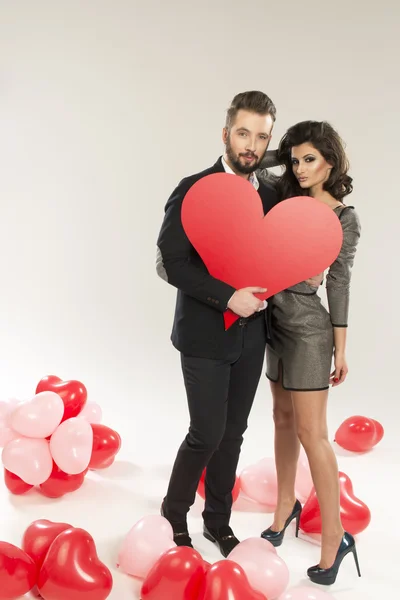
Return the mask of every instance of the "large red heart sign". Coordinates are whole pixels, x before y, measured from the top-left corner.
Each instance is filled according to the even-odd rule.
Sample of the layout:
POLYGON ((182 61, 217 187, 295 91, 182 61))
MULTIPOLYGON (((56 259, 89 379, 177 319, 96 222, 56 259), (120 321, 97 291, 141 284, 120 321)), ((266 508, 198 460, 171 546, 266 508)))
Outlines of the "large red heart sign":
MULTIPOLYGON (((211 275, 238 289, 253 286, 266 288, 267 292, 256 295, 261 299, 266 299, 283 290, 322 272, 334 262, 340 251, 343 239, 343 234, 340 222, 333 210, 319 200, 305 196, 287 199, 279 203, 265 216, 260 196, 251 184, 241 177, 225 173, 215 173, 200 179, 188 191, 183 201, 181 213, 182 224, 188 238, 202 259, 211 275)), ((239 317, 231 311, 225 311, 224 316, 226 330, 239 317)))

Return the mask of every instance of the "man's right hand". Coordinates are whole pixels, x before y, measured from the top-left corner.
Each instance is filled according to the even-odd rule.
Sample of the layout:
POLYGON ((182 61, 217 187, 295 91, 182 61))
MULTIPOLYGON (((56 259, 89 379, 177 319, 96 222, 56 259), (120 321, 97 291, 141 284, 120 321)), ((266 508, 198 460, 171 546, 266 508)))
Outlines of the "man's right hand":
POLYGON ((254 287, 247 287, 236 291, 228 302, 228 308, 241 317, 245 317, 246 318, 252 315, 263 307, 265 303, 254 296, 255 293, 263 293, 267 291, 266 288, 254 287))

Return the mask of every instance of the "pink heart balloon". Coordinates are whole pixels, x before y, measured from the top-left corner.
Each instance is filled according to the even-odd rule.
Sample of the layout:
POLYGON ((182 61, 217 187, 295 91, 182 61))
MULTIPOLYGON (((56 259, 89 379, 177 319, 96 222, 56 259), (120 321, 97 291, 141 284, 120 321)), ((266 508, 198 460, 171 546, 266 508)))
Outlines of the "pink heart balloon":
POLYGON ((54 392, 45 391, 35 395, 32 399, 25 402, 16 408, 11 417, 10 421, 12 429, 24 436, 34 438, 45 438, 51 435, 61 422, 64 412, 64 405, 60 396, 54 392))
POLYGON ((54 461, 61 470, 68 474, 77 474, 81 473, 88 467, 91 458, 93 441, 93 431, 91 426, 85 418, 79 417, 75 417, 66 420, 60 424, 53 434, 50 440, 50 450, 54 461))
POLYGON ((173 540, 173 530, 170 524, 165 518, 158 515, 150 515, 142 518, 131 529, 124 540, 118 556, 118 564, 125 573, 144 579, 163 553, 177 545, 173 540))
POLYGON ((53 466, 53 461, 50 453, 49 444, 46 440, 19 437, 18 439, 10 441, 5 447, 2 452, 2 460, 4 468, 16 475, 26 483, 33 486, 42 484, 50 477, 53 466))
POLYGON ((244 469, 240 476, 241 490, 247 497, 259 503, 268 505, 275 506, 277 502, 277 479, 275 463, 273 458, 264 458, 258 462, 244 469))
POLYGON ((102 419, 102 410, 100 406, 96 403, 92 402, 87 402, 81 412, 79 416, 86 418, 87 421, 92 424, 97 424, 101 423, 102 419))
POLYGON ((252 588, 264 594, 268 599, 273 600, 277 598, 286 588, 289 582, 289 571, 285 562, 278 556, 276 551, 270 542, 261 538, 249 538, 236 546, 229 555, 229 559, 239 565, 244 571, 252 588))

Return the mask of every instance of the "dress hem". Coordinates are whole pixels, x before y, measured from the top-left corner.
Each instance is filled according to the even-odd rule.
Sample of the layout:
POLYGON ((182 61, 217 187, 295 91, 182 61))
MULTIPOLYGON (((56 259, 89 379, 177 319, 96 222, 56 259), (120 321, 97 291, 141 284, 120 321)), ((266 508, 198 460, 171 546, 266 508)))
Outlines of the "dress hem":
MULTIPOLYGON (((286 390, 287 391, 308 392, 317 391, 322 391, 329 390, 329 385, 321 388, 296 388, 286 387, 283 382, 283 379, 282 381, 282 388, 286 390)), ((274 379, 266 373, 266 375, 267 379, 275 383, 279 383, 279 377, 278 379, 274 379)))

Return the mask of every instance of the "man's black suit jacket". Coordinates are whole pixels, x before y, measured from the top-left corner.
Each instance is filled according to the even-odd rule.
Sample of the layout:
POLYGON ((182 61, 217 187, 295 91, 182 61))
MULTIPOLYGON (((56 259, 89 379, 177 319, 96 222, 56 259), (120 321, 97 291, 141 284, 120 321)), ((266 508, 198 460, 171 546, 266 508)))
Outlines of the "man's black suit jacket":
MULTIPOLYGON (((189 241, 183 228, 181 220, 181 208, 184 197, 192 185, 201 178, 213 173, 224 172, 221 156, 213 166, 201 172, 183 179, 172 193, 166 204, 164 219, 157 242, 157 274, 177 289, 176 307, 171 338, 173 345, 184 355, 216 359, 223 359, 240 352, 242 340, 242 331, 238 321, 225 332, 223 315, 229 300, 235 291, 235 288, 211 276, 201 258, 189 241)), ((274 187, 259 181, 258 192, 261 198, 265 215, 278 202, 274 187)), ((259 281, 251 284, 259 286, 259 281)), ((260 327, 264 320, 260 317, 260 327)))

